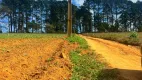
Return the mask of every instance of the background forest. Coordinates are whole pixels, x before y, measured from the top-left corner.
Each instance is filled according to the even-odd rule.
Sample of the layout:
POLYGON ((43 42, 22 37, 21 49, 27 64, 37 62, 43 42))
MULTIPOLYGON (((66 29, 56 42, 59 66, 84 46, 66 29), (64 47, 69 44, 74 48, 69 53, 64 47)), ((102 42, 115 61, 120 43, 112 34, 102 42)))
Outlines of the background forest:
MULTIPOLYGON (((85 0, 83 5, 79 6, 73 5, 72 3, 72 14, 73 32, 79 33, 90 32, 117 32, 138 31, 142 31, 142 1, 138 1, 135 3, 129 0, 85 0)), ((6 19, 8 21, 7 26, 4 26, 0 25, 0 31, 2 34, 2 28, 6 28, 8 32, 13 33, 52 33, 56 32, 61 33, 65 33, 67 30, 67 14, 68 4, 67 0, 2 0, 0 6, 0 16, 1 20, 5 20, 6 19)))

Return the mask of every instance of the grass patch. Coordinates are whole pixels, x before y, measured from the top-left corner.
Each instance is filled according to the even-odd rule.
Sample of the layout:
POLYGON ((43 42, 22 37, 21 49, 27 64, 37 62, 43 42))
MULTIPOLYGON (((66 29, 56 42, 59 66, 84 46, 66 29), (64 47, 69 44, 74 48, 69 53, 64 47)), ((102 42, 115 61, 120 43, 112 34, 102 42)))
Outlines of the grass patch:
POLYGON ((98 80, 98 77, 102 70, 104 66, 102 65, 104 64, 102 64, 95 59, 93 54, 89 54, 79 55, 81 54, 77 52, 79 51, 72 51, 70 54, 70 58, 73 64, 74 64, 73 69, 73 73, 71 79, 72 80, 98 80))
POLYGON ((61 38, 65 37, 65 34, 36 34, 28 33, 30 34, 26 33, 12 33, 8 34, 9 33, 5 34, 0 34, 0 39, 8 39, 17 38, 15 39, 19 38, 17 39, 21 38, 20 39, 33 38, 61 38))
POLYGON ((68 41, 72 43, 73 43, 77 42, 80 46, 80 48, 87 49, 88 49, 88 46, 86 40, 76 35, 74 35, 72 36, 67 38, 68 41))
POLYGON ((105 40, 110 40, 114 41, 128 45, 130 45, 139 46, 142 42, 142 33, 131 32, 127 32, 125 33, 85 33, 82 35, 89 36, 98 38, 107 39, 105 40))

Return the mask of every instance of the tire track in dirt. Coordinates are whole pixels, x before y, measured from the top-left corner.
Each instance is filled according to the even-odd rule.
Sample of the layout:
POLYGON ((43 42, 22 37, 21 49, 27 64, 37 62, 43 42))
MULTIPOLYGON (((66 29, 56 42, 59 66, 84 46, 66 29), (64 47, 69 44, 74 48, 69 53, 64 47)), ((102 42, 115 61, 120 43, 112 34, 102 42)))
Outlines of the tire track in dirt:
POLYGON ((113 41, 105 40, 97 38, 88 37, 84 36, 80 36, 86 39, 86 40, 91 48, 91 49, 95 50, 96 53, 102 55, 102 56, 106 61, 109 65, 110 66, 113 68, 117 68, 119 71, 121 76, 129 80, 141 80, 142 78, 142 70, 141 66, 140 62, 141 64, 140 50, 132 46, 129 46, 118 43, 113 41))

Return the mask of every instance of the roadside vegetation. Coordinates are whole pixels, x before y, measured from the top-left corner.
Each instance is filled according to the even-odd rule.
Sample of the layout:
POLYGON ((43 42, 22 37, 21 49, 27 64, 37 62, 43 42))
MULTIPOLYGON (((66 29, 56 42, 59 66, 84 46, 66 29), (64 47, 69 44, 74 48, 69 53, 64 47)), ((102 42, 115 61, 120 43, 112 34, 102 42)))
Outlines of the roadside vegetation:
POLYGON ((125 44, 130 45, 139 46, 142 42, 142 33, 132 32, 128 32, 124 33, 85 33, 82 35, 89 36, 97 38, 100 38, 108 40, 110 40, 125 44))

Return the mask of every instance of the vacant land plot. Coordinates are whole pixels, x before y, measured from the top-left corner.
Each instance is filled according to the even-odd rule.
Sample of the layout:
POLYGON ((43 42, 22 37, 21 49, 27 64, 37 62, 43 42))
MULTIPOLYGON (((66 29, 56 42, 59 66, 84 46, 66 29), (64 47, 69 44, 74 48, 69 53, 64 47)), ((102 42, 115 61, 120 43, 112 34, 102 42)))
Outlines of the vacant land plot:
MULTIPOLYGON (((93 37, 105 39, 114 41, 129 45, 133 45, 137 46, 141 44, 142 42, 142 33, 138 33, 138 37, 136 39, 135 37, 135 33, 129 32, 125 32, 127 33, 86 33, 82 35, 84 35, 93 37), (134 34, 134 38, 129 37, 132 35, 133 36, 134 34)), ((136 34, 137 36, 137 33, 136 34)))
POLYGON ((78 36, 74 35, 73 36, 68 38, 63 34, 0 34, 0 80, 92 80, 90 79, 100 80, 107 79, 105 80, 119 79, 119 74, 116 70, 104 71, 105 67, 104 63, 100 62, 100 57, 91 50, 90 50, 86 40, 78 36))
POLYGON ((42 80, 62 80, 69 79, 71 76, 71 64, 69 60, 68 53, 72 50, 76 48, 77 46, 76 44, 72 44, 68 43, 65 39, 65 35, 63 34, 61 35, 55 34, 50 35, 44 34, 1 34, 0 36, 0 79, 1 80, 37 80, 35 79, 42 80))

